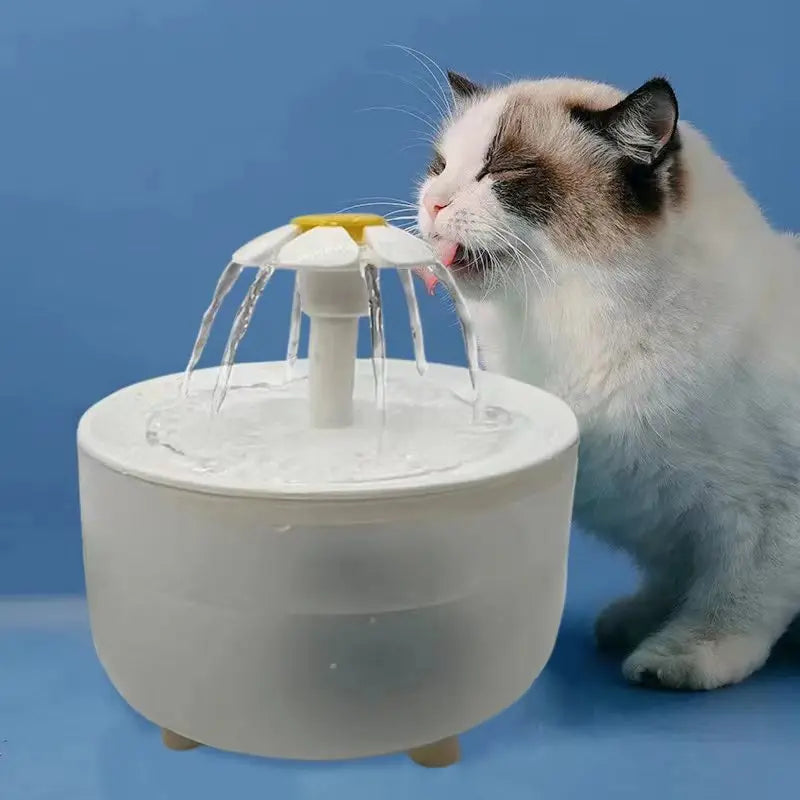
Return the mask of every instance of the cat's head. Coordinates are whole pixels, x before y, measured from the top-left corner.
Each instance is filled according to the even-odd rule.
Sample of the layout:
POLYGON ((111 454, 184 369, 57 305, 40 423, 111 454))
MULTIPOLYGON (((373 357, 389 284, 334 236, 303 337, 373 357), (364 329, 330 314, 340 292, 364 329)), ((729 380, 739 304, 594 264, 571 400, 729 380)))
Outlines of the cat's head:
POLYGON ((452 114, 443 122, 427 174, 419 189, 418 225, 421 233, 435 244, 443 261, 469 284, 489 286, 499 270, 507 277, 527 264, 559 259, 591 264, 613 261, 615 254, 652 234, 670 210, 680 206, 685 189, 678 131, 678 108, 675 94, 666 79, 654 78, 627 96, 610 86, 568 79, 519 82, 497 89, 486 89, 457 74, 448 73, 454 99, 452 114))

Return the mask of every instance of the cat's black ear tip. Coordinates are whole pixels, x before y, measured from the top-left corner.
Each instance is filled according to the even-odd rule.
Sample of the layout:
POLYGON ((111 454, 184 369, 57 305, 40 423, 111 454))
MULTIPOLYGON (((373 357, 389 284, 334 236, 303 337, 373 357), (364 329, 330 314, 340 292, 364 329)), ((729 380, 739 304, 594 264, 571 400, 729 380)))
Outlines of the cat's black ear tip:
MULTIPOLYGON (((641 108, 644 112, 644 116, 650 118, 653 126, 660 128, 666 126, 670 128, 669 133, 673 133, 679 117, 679 106, 677 96, 669 80, 662 76, 656 76, 647 81, 626 98, 619 104, 631 108, 641 108)), ((661 131, 660 136, 667 132, 661 131)))
POLYGON ((671 103, 677 108, 678 103, 676 93, 670 81, 664 76, 655 76, 642 85, 638 91, 643 93, 646 92, 659 95, 663 97, 671 103))
POLYGON ((649 79, 645 85, 649 85, 653 88, 662 90, 675 93, 674 92, 673 88, 668 78, 663 75, 657 75, 649 79))
POLYGON ((482 87, 472 81, 468 78, 452 70, 448 70, 447 75, 448 81, 453 92, 457 98, 468 98, 473 97, 479 94, 483 91, 482 87))

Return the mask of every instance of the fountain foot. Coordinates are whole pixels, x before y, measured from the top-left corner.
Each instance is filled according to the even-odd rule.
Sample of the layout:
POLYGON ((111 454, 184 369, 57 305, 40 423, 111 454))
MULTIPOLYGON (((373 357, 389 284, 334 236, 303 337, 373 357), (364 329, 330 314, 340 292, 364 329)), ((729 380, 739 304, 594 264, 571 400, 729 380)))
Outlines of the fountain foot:
POLYGON ((409 757, 418 765, 429 768, 439 768, 451 766, 460 760, 460 748, 458 736, 452 736, 434 743, 413 749, 408 752, 409 757))
POLYGON ((187 751, 201 746, 200 743, 176 733, 163 727, 161 730, 163 744, 169 749, 177 751, 187 751))

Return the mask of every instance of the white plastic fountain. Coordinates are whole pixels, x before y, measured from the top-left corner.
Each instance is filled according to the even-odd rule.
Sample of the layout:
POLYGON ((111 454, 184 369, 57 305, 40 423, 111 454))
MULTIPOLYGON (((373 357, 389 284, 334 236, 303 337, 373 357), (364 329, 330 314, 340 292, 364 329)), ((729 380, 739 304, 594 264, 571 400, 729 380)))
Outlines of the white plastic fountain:
POLYGON ((92 631, 99 658, 115 686, 128 703, 161 728, 167 746, 185 750, 200 743, 232 751, 297 759, 345 759, 406 750, 421 765, 442 766, 458 760, 458 735, 503 710, 528 690, 551 654, 563 608, 569 526, 577 460, 578 424, 568 406, 540 389, 477 370, 477 349, 466 309, 454 282, 426 243, 370 214, 301 217, 241 247, 220 279, 185 374, 164 376, 123 389, 91 407, 79 424, 78 441, 85 570, 92 631), (411 270, 431 270, 451 291, 464 328, 472 383, 459 368, 426 363, 411 270), (287 361, 233 366, 234 356, 261 293, 277 267, 297 271, 287 361), (397 268, 408 302, 417 362, 386 361, 380 305, 380 271, 397 268), (237 314, 220 369, 194 371, 219 306, 245 266, 258 272, 237 314), (358 319, 369 315, 373 347, 372 362, 356 360, 358 319), (310 318, 309 360, 296 361, 302 312, 310 318))

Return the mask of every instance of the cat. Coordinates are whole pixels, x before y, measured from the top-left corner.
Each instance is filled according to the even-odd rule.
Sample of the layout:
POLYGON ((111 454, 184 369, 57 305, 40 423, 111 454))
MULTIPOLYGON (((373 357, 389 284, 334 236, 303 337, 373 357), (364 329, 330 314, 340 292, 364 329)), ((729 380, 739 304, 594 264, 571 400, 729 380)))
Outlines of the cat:
POLYGON ((607 85, 570 79, 528 80, 490 89, 449 72, 453 106, 438 135, 429 169, 418 189, 417 226, 466 293, 477 327, 485 367, 542 387, 568 401, 580 421, 581 437, 574 515, 579 524, 632 556, 643 575, 639 590, 602 610, 594 628, 598 646, 623 655, 623 674, 634 683, 677 689, 707 690, 739 682, 764 665, 773 646, 800 611, 800 249, 792 237, 772 229, 753 200, 699 132, 679 117, 676 95, 667 79, 653 78, 629 95, 607 85))

